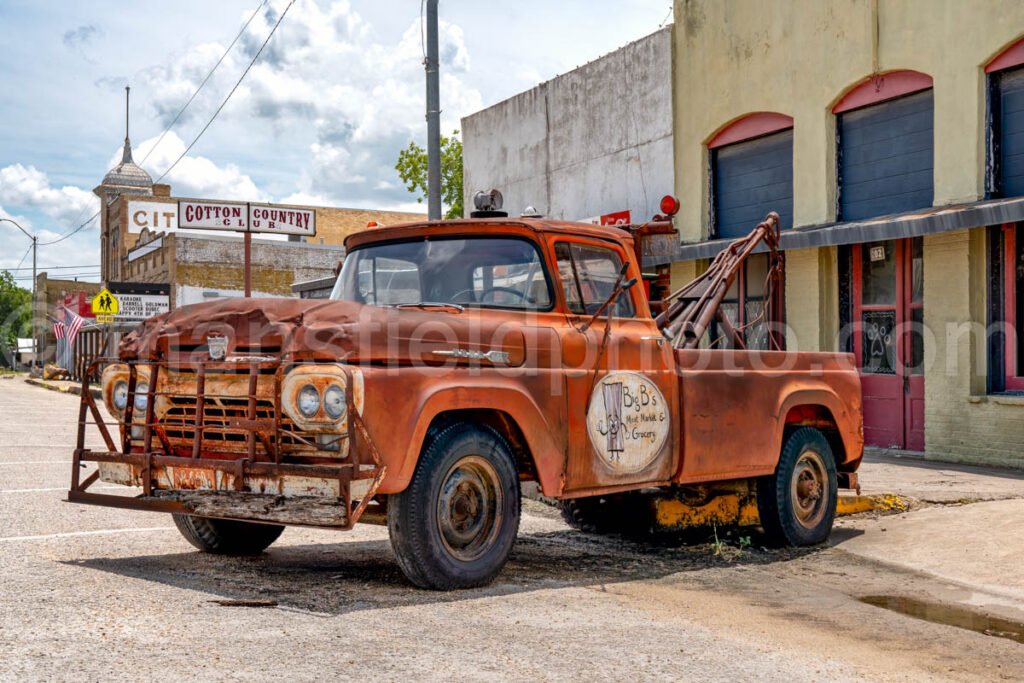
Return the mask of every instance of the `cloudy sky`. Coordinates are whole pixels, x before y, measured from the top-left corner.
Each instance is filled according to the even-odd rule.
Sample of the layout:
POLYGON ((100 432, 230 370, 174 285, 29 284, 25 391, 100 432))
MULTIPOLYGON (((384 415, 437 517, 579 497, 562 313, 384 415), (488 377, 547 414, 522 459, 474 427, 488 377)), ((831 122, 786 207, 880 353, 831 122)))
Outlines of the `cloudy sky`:
MULTIPOLYGON (((121 0, 66 1, 2 0, 0 14, 0 217, 12 218, 46 242, 61 237, 97 211, 98 201, 90 192, 119 158, 124 131, 123 87, 132 86, 131 136, 135 158, 155 179, 165 172, 212 116, 265 39, 289 0, 181 0, 159 4, 121 0), (177 124, 154 144, 254 12, 256 17, 177 124)), ((403 188, 393 168, 399 150, 411 140, 425 143, 420 3, 416 0, 296 0, 259 60, 204 136, 166 177, 175 195, 352 207, 416 209, 416 198, 403 188)), ((578 0, 487 3, 471 0, 441 0, 441 87, 443 132, 457 128, 460 117, 504 99, 656 30, 668 17, 671 0, 578 0)), ((39 248, 40 267, 75 266, 63 272, 98 280, 98 220, 69 239, 39 248)), ((17 267, 30 243, 13 225, 0 222, 0 269, 17 267)), ((30 255, 15 273, 29 287, 30 255)))

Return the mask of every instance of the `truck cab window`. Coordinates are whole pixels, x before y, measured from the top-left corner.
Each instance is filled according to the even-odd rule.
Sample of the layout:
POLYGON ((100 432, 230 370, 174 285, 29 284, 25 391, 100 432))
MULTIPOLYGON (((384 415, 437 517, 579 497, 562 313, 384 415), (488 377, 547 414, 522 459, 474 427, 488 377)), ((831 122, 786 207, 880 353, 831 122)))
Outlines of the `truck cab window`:
MULTIPOLYGON (((602 247, 575 243, 559 242, 555 247, 559 273, 569 310, 574 313, 584 315, 591 315, 598 310, 612 292, 619 274, 622 262, 616 251, 602 247)), ((621 294, 613 308, 613 317, 632 318, 635 314, 631 294, 627 291, 621 294)))
POLYGON ((552 303, 549 283, 543 263, 534 244, 525 239, 512 237, 489 237, 455 238, 438 238, 376 244, 357 249, 347 255, 330 298, 378 306, 425 303, 448 304, 470 307, 530 310, 548 310, 552 303))
POLYGON ((358 301, 365 304, 385 306, 405 302, 421 301, 419 269, 415 262, 381 256, 359 260, 357 280, 358 301))

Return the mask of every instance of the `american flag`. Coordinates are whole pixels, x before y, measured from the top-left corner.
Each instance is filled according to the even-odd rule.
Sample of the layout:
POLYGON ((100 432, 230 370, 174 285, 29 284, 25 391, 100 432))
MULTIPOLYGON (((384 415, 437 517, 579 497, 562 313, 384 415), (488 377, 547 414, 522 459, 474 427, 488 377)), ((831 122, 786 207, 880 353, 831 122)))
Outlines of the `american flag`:
POLYGON ((67 338, 67 343, 69 348, 73 347, 76 337, 85 321, 79 316, 69 309, 65 307, 58 312, 58 319, 54 321, 53 327, 55 336, 58 340, 67 338))

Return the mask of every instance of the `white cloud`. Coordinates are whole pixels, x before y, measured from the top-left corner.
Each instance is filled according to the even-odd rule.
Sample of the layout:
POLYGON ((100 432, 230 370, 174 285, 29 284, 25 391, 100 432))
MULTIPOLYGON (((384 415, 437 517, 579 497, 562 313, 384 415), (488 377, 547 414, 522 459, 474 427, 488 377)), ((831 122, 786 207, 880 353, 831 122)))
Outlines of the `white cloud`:
MULTIPOLYGON (((397 41, 382 41, 374 35, 373 28, 344 0, 318 4, 312 0, 298 0, 215 124, 220 131, 228 127, 250 131, 249 137, 266 133, 268 121, 276 144, 297 144, 308 148, 308 156, 293 181, 293 193, 321 198, 330 204, 380 206, 409 199, 393 168, 399 152, 410 140, 425 138, 424 76, 420 21, 412 21, 397 41)), ((224 52, 224 46, 208 43, 191 47, 169 63, 143 71, 139 87, 150 95, 160 118, 168 123, 224 52)), ((457 127, 460 117, 483 107, 480 92, 468 84, 470 60, 461 27, 442 21, 440 25, 442 124, 445 134, 457 127)), ((288 0, 275 0, 254 22, 189 109, 194 128, 209 118, 269 33, 288 0)), ((160 168, 160 163, 149 163, 146 168, 160 168)))
MULTIPOLYGON (((247 201, 266 201, 270 196, 258 188, 250 176, 243 173, 236 164, 219 165, 206 157, 188 155, 181 159, 162 181, 171 184, 173 195, 202 198, 232 199, 247 201)), ((157 175, 153 171, 167 169, 186 150, 186 144, 171 130, 157 148, 152 149, 159 137, 153 137, 142 142, 132 156, 138 161, 148 156, 145 169, 156 179, 157 175)), ((111 158, 110 165, 114 165, 120 161, 122 151, 118 150, 111 158)))
POLYGON ((59 188, 51 186, 48 175, 32 166, 27 166, 17 163, 0 168, 0 202, 21 209, 38 211, 61 223, 66 224, 86 219, 99 208, 99 199, 90 192, 74 186, 66 185, 59 188))

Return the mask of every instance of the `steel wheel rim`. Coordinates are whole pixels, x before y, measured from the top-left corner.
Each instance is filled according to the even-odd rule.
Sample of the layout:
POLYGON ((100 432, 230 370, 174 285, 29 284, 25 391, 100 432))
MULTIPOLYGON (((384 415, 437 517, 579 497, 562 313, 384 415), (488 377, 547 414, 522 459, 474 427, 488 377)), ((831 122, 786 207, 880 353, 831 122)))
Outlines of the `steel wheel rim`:
POLYGON ((791 480, 791 500, 796 519, 801 526, 810 529, 816 527, 826 515, 829 494, 828 487, 828 476, 822 456, 814 450, 803 452, 795 464, 791 480))
POLYGON ((484 555, 494 544, 499 532, 503 495, 498 475, 492 464, 481 456, 468 456, 455 463, 446 474, 441 488, 436 512, 437 522, 441 540, 449 554, 456 559, 465 562, 473 561, 484 555))

